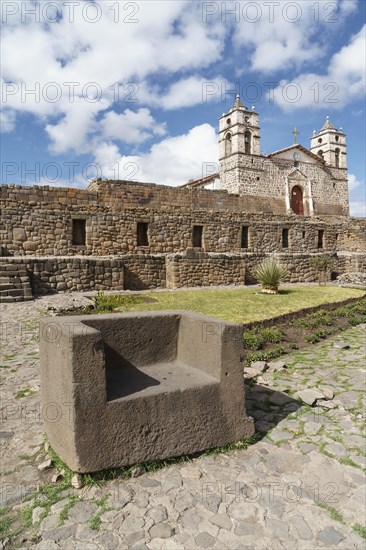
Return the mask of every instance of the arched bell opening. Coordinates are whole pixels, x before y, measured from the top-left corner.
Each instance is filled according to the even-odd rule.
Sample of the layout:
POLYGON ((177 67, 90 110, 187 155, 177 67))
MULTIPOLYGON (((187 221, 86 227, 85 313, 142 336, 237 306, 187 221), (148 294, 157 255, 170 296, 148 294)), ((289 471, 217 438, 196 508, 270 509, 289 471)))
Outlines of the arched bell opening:
POLYGON ((247 154, 251 154, 252 150, 252 137, 251 132, 247 130, 244 135, 245 149, 245 153, 247 154))
POLYGON ((225 139, 225 154, 226 156, 231 155, 232 151, 232 137, 230 132, 226 134, 225 139))

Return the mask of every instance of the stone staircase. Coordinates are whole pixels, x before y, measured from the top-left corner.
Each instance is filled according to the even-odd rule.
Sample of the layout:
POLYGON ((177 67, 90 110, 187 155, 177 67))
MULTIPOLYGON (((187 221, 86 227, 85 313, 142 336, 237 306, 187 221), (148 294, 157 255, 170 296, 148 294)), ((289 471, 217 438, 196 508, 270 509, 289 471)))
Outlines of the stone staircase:
POLYGON ((18 263, 4 263, 0 262, 0 303, 6 303, 26 301, 33 299, 32 289, 28 273, 24 264, 18 263))

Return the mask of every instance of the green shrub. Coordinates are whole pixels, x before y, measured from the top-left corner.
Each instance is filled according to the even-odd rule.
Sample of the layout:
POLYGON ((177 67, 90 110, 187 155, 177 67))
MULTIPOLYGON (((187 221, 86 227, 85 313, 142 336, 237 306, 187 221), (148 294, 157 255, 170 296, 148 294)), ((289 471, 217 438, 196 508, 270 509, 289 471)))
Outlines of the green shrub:
POLYGON ((294 323, 295 326, 300 328, 311 329, 315 328, 316 324, 316 321, 311 321, 304 319, 298 319, 300 320, 296 320, 294 323))
POLYGON ((249 353, 246 356, 246 364, 250 364, 251 362, 258 361, 269 361, 278 357, 287 352, 286 351, 283 347, 282 347, 281 346, 268 350, 249 353))
POLYGON ((261 337, 253 332, 247 331, 248 332, 244 332, 243 336, 244 346, 245 348, 253 350, 260 350, 263 344, 263 341, 261 337))
POLYGON ((284 337, 283 333, 280 329, 276 328, 262 328, 259 333, 261 336, 264 342, 269 343, 274 343, 274 344, 282 342, 284 337))
POLYGON ((350 304, 346 306, 340 307, 332 311, 333 316, 338 318, 341 317, 349 317, 347 318, 353 317, 356 315, 366 315, 366 304, 363 302, 359 302, 354 304, 350 304))
POLYGON ((305 337, 305 341, 310 343, 314 343, 312 344, 319 342, 319 338, 314 334, 312 335, 308 335, 310 336, 305 337))
POLYGON ((349 312, 347 308, 345 307, 340 307, 333 310, 332 309, 331 315, 336 318, 345 317, 349 316, 349 312))
POLYGON ((315 326, 319 326, 323 325, 330 326, 333 324, 333 321, 329 315, 326 315, 319 317, 316 319, 315 318, 316 323, 315 326))
POLYGON ((317 318, 322 317, 328 314, 328 311, 327 311, 323 309, 320 309, 316 311, 307 315, 308 318, 312 318, 316 319, 317 318))
POLYGON ((262 293, 277 294, 280 282, 288 275, 288 269, 279 265, 275 258, 271 257, 263 260, 257 268, 255 269, 254 274, 260 283, 262 288, 262 293))
POLYGON ((314 329, 320 326, 324 325, 329 326, 333 325, 333 320, 328 314, 324 314, 317 316, 313 314, 309 314, 303 319, 295 321, 295 326, 308 329, 314 329))
POLYGON ((319 339, 326 338, 327 334, 328 336, 328 331, 323 330, 319 330, 314 333, 314 336, 318 338, 319 339))
POLYGON ((348 319, 348 324, 352 326, 355 326, 359 324, 360 323, 359 318, 353 317, 352 317, 348 319))
POLYGON ((318 270, 319 271, 324 271, 333 269, 334 263, 333 259, 329 256, 323 256, 319 257, 311 258, 310 262, 311 266, 318 270))
POLYGON ((282 342, 284 337, 283 332, 279 329, 274 327, 272 328, 256 328, 252 330, 245 331, 243 334, 244 347, 247 349, 256 350, 262 349, 264 344, 269 343, 276 344, 282 342))
POLYGON ((356 302, 358 303, 348 305, 349 310, 351 311, 355 314, 364 315, 366 315, 366 302, 356 302))

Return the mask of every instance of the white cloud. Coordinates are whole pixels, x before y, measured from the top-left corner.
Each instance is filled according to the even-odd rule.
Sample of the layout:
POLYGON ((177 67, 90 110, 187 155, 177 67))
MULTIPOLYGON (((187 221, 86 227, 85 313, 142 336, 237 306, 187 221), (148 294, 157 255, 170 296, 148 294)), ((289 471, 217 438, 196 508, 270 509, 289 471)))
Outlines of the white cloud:
MULTIPOLYGON (((201 3, 182 0, 171 2, 155 1, 131 3, 127 10, 123 3, 107 0, 97 3, 101 19, 94 23, 87 19, 96 16, 93 10, 85 11, 85 6, 92 3, 83 0, 73 6, 74 22, 70 21, 70 8, 66 10, 65 3, 59 3, 63 10, 63 19, 54 24, 36 23, 31 15, 22 23, 19 15, 11 17, 3 30, 2 43, 2 73, 4 80, 15 84, 17 91, 6 96, 6 107, 17 111, 31 113, 41 118, 51 142, 51 151, 60 154, 71 149, 79 153, 84 153, 88 143, 95 141, 97 132, 95 121, 115 103, 115 84, 120 83, 122 88, 132 82, 136 88, 142 81, 146 82, 163 73, 167 79, 181 71, 187 72, 201 70, 219 60, 224 46, 225 27, 204 23, 201 16, 201 3), (85 93, 85 86, 94 81, 101 93, 101 102, 90 103, 85 93), (62 93, 58 101, 50 101, 47 94, 51 82, 62 93), (71 98, 68 83, 76 83, 71 98), (24 96, 25 92, 36 88, 36 93, 24 96), (138 10, 131 15, 131 10, 135 5, 138 10)), ((190 100, 176 88, 168 92, 167 102, 177 107, 192 105, 199 101, 198 87, 192 91, 187 84, 185 88, 190 100)), ((140 136, 135 136, 136 142, 144 135, 144 128, 140 127, 140 136)), ((28 0, 20 4, 30 7, 34 4, 28 0)), ((151 131, 151 126, 146 127, 147 134, 151 131)), ((125 96, 120 101, 127 101, 125 96)))
POLYGON ((349 192, 351 192, 362 185, 361 183, 354 174, 348 174, 348 182, 349 192))
POLYGON ((361 181, 353 174, 349 174, 348 177, 349 188, 350 198, 350 212, 352 216, 359 217, 366 217, 366 190, 365 183, 361 181), (364 200, 358 200, 362 198, 364 200))
MULTIPOLYGON (((4 24, 2 39, 2 74, 5 81, 14 83, 15 91, 7 95, 5 105, 12 112, 34 114, 42 124, 50 140, 50 151, 60 154, 72 150, 81 155, 115 138, 130 143, 140 143, 152 136, 165 134, 164 124, 153 122, 145 108, 159 107, 165 111, 190 107, 205 102, 202 94, 206 80, 230 87, 224 77, 212 72, 218 62, 242 69, 242 74, 250 69, 270 73, 278 69, 297 67, 321 59, 326 54, 330 35, 336 35, 347 16, 357 8, 355 0, 337 0, 343 17, 339 24, 325 24, 323 20, 328 13, 321 13, 321 22, 315 23, 316 14, 310 2, 274 3, 259 0, 249 3, 259 7, 261 15, 257 23, 243 21, 244 3, 209 3, 219 10, 215 17, 203 18, 203 3, 195 0, 156 1, 123 3, 112 0, 104 0, 91 9, 92 2, 83 0, 67 8, 64 2, 57 2, 63 11, 63 19, 49 25, 42 15, 43 3, 30 0, 17 1, 21 9, 4 24), (243 63, 234 63, 235 57, 222 60, 227 37, 234 41, 243 63), (41 11, 41 23, 36 23, 31 14, 22 22, 20 15, 21 11, 36 4, 41 11), (101 101, 90 102, 85 91, 88 84, 94 82, 100 91, 101 101), (230 10, 231 4, 239 7, 241 16, 238 23, 228 14, 226 23, 222 21, 223 10, 230 10), (137 92, 138 107, 129 105, 130 87, 137 92), (56 102, 49 99, 53 92, 50 82, 60 91, 61 96, 56 102), (291 22, 298 5, 302 15, 297 23, 291 22), (93 23, 89 18, 94 16, 97 8, 101 11, 99 21, 93 23), (269 4, 275 7, 275 19, 271 21, 269 4), (116 86, 119 82, 122 91, 116 99, 116 86), (125 105, 126 109, 121 115, 117 114, 125 105), (123 126, 131 123, 129 130, 123 126)), ((357 62, 358 49, 334 58, 333 74, 346 82, 351 98, 359 93, 359 71, 361 62, 357 62)), ((206 97, 207 101, 221 101, 220 90, 206 97)), ((13 130, 12 115, 8 115, 6 129, 13 130)), ((45 15, 52 16, 52 10, 45 15)))
POLYGON ((148 153, 134 156, 121 156, 118 150, 114 144, 103 143, 95 152, 95 161, 101 166, 103 177, 121 179, 128 179, 162 184, 174 186, 185 183, 190 179, 203 177, 206 163, 218 163, 218 153, 217 136, 213 127, 208 124, 204 124, 195 127, 186 134, 173 137, 168 137, 158 143, 154 144, 148 153))
POLYGON ((0 128, 2 133, 6 133, 11 132, 15 129, 16 121, 16 112, 13 110, 2 110, 0 113, 0 128))
POLYGON ((135 112, 127 108, 122 114, 118 114, 113 111, 109 111, 104 117, 101 122, 102 131, 104 137, 121 140, 126 143, 135 144, 142 143, 154 135, 161 136, 166 134, 165 124, 159 124, 152 116, 149 109, 145 108, 140 108, 135 112))
POLYGON ((365 53, 366 49, 365 40, 366 24, 352 39, 349 44, 345 46, 331 58, 328 69, 327 74, 304 73, 297 77, 293 83, 286 80, 281 81, 279 85, 274 91, 274 100, 283 110, 287 111, 307 107, 322 109, 326 106, 339 109, 358 98, 363 96, 365 92, 365 53))
MULTIPOLYGON (((357 0, 336 0, 332 2, 269 2, 265 0, 256 0, 256 2, 236 3, 223 3, 227 12, 232 7, 237 6, 237 17, 226 15, 228 21, 232 23, 234 44, 239 51, 244 50, 250 60, 250 69, 268 74, 280 70, 298 68, 304 65, 318 63, 326 55, 331 42, 330 36, 337 36, 347 17, 357 9, 357 0)), ((242 70, 243 75, 247 70, 247 65, 242 70)))
POLYGON ((218 102, 222 100, 222 91, 233 88, 225 77, 218 75, 212 78, 205 78, 199 75, 195 74, 188 77, 180 79, 169 86, 168 91, 159 86, 149 87, 145 83, 139 85, 138 94, 139 101, 158 107, 164 110, 170 110, 179 109, 209 102, 218 102))
POLYGON ((70 105, 65 114, 56 124, 47 124, 45 129, 51 141, 50 149, 53 153, 58 154, 73 150, 79 153, 83 153, 90 152, 93 146, 93 140, 88 138, 89 134, 95 132, 97 129, 96 117, 103 104, 105 109, 108 104, 104 101, 99 104, 85 102, 81 99, 77 99, 74 103, 70 105))
POLYGON ((354 217, 366 217, 366 202, 364 201, 351 201, 350 204, 350 215, 354 217))
POLYGON ((251 3, 252 7, 242 7, 240 22, 234 26, 234 44, 239 49, 244 49, 248 52, 252 70, 269 73, 287 68, 300 66, 304 63, 319 57, 321 53, 320 43, 322 39, 322 33, 319 33, 321 23, 314 24, 314 18, 318 16, 311 8, 311 4, 306 2, 268 2, 262 0, 251 3))
POLYGON ((341 0, 340 6, 340 10, 342 14, 346 14, 347 15, 356 11, 357 9, 358 4, 358 0, 341 0))

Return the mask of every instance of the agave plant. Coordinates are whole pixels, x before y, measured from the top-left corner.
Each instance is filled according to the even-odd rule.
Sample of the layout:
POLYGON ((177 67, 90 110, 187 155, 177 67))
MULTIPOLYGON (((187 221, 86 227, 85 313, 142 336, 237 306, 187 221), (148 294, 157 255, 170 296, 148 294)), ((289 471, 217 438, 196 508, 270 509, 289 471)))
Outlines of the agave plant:
POLYGON ((259 266, 255 269, 254 273, 256 277, 260 283, 262 288, 262 293, 271 294, 278 294, 279 285, 282 280, 288 275, 288 271, 286 268, 279 265, 275 258, 271 257, 272 258, 267 258, 262 261, 259 266))

